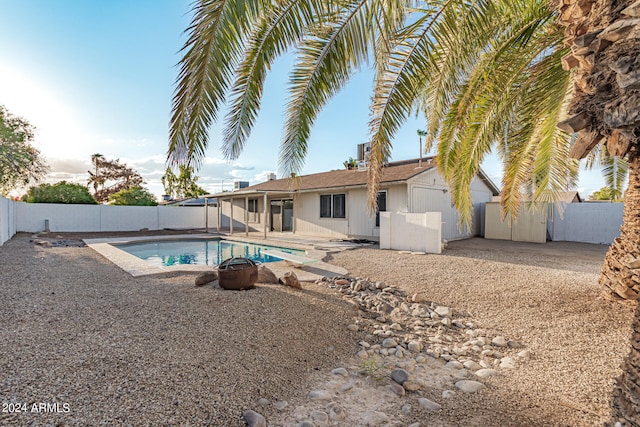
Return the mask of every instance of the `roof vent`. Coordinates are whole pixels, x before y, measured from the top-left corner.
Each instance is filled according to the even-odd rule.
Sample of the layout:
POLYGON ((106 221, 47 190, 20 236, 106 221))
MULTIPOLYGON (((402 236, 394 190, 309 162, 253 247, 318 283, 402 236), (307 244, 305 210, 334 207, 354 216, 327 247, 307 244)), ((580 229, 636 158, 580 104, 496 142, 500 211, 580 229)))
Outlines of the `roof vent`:
POLYGON ((274 173, 269 173, 267 176, 267 181, 272 181, 277 179, 276 174, 274 173))
POLYGON ((367 162, 370 151, 370 144, 368 143, 362 143, 357 145, 357 161, 366 163, 367 162))

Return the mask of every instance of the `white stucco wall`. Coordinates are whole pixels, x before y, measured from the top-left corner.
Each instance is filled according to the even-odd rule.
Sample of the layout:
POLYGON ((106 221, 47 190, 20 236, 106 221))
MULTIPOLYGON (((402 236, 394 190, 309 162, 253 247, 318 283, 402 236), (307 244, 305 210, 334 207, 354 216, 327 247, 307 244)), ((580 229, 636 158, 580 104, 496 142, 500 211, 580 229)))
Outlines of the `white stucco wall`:
POLYGON ((380 218, 380 249, 404 250, 418 252, 436 253, 437 254, 441 253, 442 247, 442 241, 441 228, 442 220, 440 212, 416 213, 404 213, 382 212, 380 218))
POLYGON ((490 201, 493 195, 489 187, 481 180, 476 177, 471 183, 472 197, 474 211, 472 225, 470 230, 460 230, 458 223, 459 215, 453 204, 448 187, 436 170, 430 170, 409 180, 409 212, 413 213, 436 212, 442 212, 442 238, 448 240, 456 240, 483 234, 484 214, 484 206, 486 202, 490 201))
MULTIPOLYGON (((144 228, 151 230, 158 230, 168 228, 205 228, 205 216, 204 207, 178 207, 158 206, 154 207, 62 204, 45 204, 17 202, 16 207, 16 230, 22 232, 37 232, 45 230, 45 220, 48 220, 50 232, 88 232, 123 231, 137 231, 144 228)), ((216 226, 214 208, 210 208, 210 229, 216 226)))
POLYGON ((0 246, 5 242, 15 235, 16 231, 16 202, 2 197, 0 197, 0 246))

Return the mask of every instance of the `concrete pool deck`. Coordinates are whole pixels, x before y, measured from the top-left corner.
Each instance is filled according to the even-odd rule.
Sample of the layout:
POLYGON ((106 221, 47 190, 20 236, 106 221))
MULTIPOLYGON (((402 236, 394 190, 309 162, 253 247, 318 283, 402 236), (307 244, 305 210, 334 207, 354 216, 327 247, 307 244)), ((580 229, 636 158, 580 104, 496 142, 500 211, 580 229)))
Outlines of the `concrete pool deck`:
MULTIPOLYGON (((301 249, 306 251, 307 257, 318 261, 312 265, 294 266, 285 261, 265 263, 277 276, 281 276, 287 271, 294 271, 300 281, 314 281, 322 277, 330 277, 344 275, 348 273, 345 269, 322 261, 329 251, 325 248, 320 249, 322 242, 331 247, 331 242, 302 239, 264 239, 233 236, 224 236, 208 234, 181 234, 179 235, 168 235, 83 239, 84 243, 89 247, 134 277, 177 272, 188 272, 195 273, 209 271, 214 267, 207 265, 197 265, 181 264, 167 267, 154 265, 122 250, 112 245, 127 243, 164 240, 197 239, 210 239, 216 237, 227 240, 265 245, 285 245, 294 249, 301 249)), ((341 242, 336 242, 335 250, 342 250, 358 246, 346 244, 337 245, 341 242)))

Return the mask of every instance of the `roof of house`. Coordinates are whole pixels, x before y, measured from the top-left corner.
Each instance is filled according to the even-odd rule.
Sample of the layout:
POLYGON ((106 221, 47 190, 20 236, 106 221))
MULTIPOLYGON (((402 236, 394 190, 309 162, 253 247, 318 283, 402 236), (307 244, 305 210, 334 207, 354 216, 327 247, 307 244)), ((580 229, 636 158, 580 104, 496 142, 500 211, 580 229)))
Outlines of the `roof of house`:
MULTIPOLYGON (((171 206, 204 206, 206 202, 204 196, 199 198, 187 198, 175 200, 164 201, 159 203, 160 205, 171 206)), ((212 198, 208 198, 208 204, 212 204, 217 202, 217 200, 212 198)))
POLYGON ((559 194, 559 198, 561 202, 568 203, 572 203, 576 202, 579 203, 583 201, 578 192, 576 191, 566 191, 568 192, 563 192, 559 194))
MULTIPOLYGON (((350 170, 342 169, 300 176, 294 180, 287 178, 267 181, 244 188, 229 195, 241 193, 264 192, 264 191, 283 192, 327 189, 341 187, 365 186, 368 182, 368 175, 366 169, 362 170, 355 168, 350 170)), ((413 159, 388 163, 382 170, 380 183, 385 184, 397 182, 405 182, 409 179, 423 172, 433 169, 435 165, 433 157, 424 157, 422 161, 422 167, 418 166, 421 159, 413 159)), ((479 176, 496 195, 500 192, 491 181, 483 172, 479 170, 479 176)))

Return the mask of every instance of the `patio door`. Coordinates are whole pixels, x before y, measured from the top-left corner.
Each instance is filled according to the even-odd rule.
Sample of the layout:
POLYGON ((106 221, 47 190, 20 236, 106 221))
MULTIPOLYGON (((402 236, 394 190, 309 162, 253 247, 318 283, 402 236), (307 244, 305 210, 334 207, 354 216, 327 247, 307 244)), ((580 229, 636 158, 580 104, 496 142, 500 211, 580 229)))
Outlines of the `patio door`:
POLYGON ((293 200, 272 200, 270 204, 270 217, 271 231, 280 232, 288 232, 293 231, 293 200))

